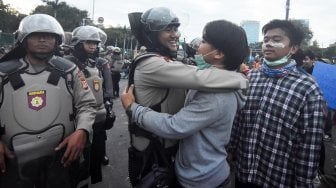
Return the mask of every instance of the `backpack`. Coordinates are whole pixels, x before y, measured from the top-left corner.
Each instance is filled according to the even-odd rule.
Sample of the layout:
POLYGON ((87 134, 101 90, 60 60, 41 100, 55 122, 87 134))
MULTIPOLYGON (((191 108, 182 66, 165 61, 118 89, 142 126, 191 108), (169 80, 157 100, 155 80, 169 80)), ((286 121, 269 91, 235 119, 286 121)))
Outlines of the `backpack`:
MULTIPOLYGON (((140 128, 134 123, 130 120, 131 117, 129 117, 129 121, 128 128, 130 135, 130 146, 128 150, 129 158, 129 176, 132 187, 141 188, 166 188, 175 187, 174 185, 176 181, 174 169, 174 164, 171 158, 172 154, 175 154, 177 148, 164 149, 164 145, 160 141, 158 137, 152 133, 140 128), (149 140, 149 145, 145 150, 141 151, 137 150, 132 144, 132 135, 140 136, 145 137, 149 140)), ((136 57, 132 62, 130 66, 129 72, 129 76, 128 85, 134 84, 134 74, 136 66, 140 63, 143 59, 159 55, 155 53, 145 53, 136 57)), ((164 97, 161 101, 149 107, 155 111, 161 112, 161 103, 165 101, 169 92, 168 88, 164 97)))

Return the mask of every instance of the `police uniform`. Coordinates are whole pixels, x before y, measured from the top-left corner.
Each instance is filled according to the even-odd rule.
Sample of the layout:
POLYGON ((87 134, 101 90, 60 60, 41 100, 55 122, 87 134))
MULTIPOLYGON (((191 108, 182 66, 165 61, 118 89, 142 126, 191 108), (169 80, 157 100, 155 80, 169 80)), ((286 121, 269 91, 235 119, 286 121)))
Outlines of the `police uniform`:
POLYGON ((96 61, 89 58, 86 61, 82 62, 77 58, 71 55, 65 57, 76 64, 84 74, 87 81, 88 85, 91 89, 96 99, 96 109, 97 111, 95 121, 93 125, 93 138, 91 147, 90 164, 91 183, 96 183, 102 181, 102 171, 101 167, 102 161, 106 154, 105 150, 106 146, 105 142, 107 138, 106 135, 106 131, 107 127, 112 125, 105 125, 108 124, 113 124, 114 120, 110 121, 105 117, 110 117, 106 115, 111 112, 112 108, 108 113, 105 107, 105 103, 108 102, 112 105, 112 94, 113 96, 112 82, 110 74, 110 68, 107 60, 98 57, 96 61))
POLYGON ((72 133, 77 129, 83 129, 90 134, 92 131, 92 127, 95 117, 95 109, 96 101, 85 78, 82 73, 73 63, 60 57, 53 56, 46 64, 33 65, 25 58, 11 60, 0 63, 0 70, 2 90, 0 91, 1 97, 1 101, 0 116, 2 132, 1 140, 11 150, 15 153, 16 157, 6 162, 7 172, 0 176, 0 187, 33 187, 39 184, 43 186, 54 187, 74 187, 80 180, 81 173, 78 173, 79 161, 74 162, 70 167, 64 168, 60 161, 64 151, 54 151, 57 145, 66 137, 72 133), (41 179, 46 180, 45 184, 41 183, 41 179))

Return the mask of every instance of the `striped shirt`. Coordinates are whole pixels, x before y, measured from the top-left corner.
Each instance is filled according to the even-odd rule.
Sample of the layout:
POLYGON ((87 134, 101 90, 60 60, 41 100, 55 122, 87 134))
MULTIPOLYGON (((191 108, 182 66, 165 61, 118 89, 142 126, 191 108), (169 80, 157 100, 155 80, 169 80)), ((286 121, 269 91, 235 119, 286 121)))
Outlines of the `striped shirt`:
POLYGON ((306 188, 313 187, 313 180, 317 172, 322 141, 323 130, 325 119, 324 108, 325 102, 321 92, 317 84, 312 77, 302 74, 296 68, 284 77, 278 78, 274 78, 268 77, 258 70, 252 70, 249 75, 250 79, 250 86, 245 107, 237 114, 234 124, 229 148, 231 149, 236 161, 236 177, 243 182, 256 184, 265 187, 299 187, 306 188))

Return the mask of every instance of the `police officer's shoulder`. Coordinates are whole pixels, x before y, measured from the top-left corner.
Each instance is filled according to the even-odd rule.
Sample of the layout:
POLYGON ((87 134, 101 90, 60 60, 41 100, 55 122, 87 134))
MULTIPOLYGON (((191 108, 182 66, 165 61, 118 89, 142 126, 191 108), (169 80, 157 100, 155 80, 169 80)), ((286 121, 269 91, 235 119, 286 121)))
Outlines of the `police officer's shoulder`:
POLYGON ((160 57, 160 55, 156 53, 150 52, 146 52, 144 53, 139 55, 134 58, 136 59, 132 60, 135 62, 141 60, 143 60, 147 58, 157 56, 155 57, 160 57))
POLYGON ((20 59, 13 59, 11 60, 5 61, 0 63, 0 75, 2 76, 8 74, 13 73, 20 70, 24 68, 26 66, 20 61, 18 60, 20 59))
POLYGON ((66 72, 68 72, 73 70, 77 67, 76 66, 73 62, 69 60, 58 56, 54 56, 50 61, 50 63, 51 65, 59 70, 66 72))

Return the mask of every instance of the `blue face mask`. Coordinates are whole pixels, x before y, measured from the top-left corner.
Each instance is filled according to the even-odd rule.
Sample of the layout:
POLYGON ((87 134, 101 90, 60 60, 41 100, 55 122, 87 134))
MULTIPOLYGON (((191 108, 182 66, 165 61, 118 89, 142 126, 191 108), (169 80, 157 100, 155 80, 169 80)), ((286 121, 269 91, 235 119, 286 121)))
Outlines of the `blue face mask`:
POLYGON ((194 55, 194 58, 198 68, 200 70, 206 69, 212 66, 211 64, 206 63, 206 61, 204 59, 202 54, 198 54, 194 55))

